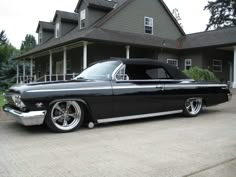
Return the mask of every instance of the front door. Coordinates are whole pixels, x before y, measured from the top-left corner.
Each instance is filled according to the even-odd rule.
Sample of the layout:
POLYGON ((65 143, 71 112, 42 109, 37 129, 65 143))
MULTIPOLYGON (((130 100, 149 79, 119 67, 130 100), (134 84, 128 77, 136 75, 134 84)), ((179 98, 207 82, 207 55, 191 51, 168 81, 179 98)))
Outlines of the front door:
POLYGON ((170 79, 169 75, 164 68, 158 66, 152 65, 140 65, 128 64, 119 70, 116 76, 116 80, 112 82, 113 92, 113 111, 114 117, 130 116, 136 115, 149 114, 161 112, 165 111, 164 107, 166 104, 164 92, 164 84, 163 79, 170 79))
POLYGON ((61 61, 57 61, 56 64, 56 74, 63 74, 63 62, 61 61))
POLYGON ((140 115, 154 113, 161 112, 163 108, 163 101, 162 88, 164 88, 155 81, 115 81, 112 83, 113 91, 113 117, 120 117, 127 116, 140 115))

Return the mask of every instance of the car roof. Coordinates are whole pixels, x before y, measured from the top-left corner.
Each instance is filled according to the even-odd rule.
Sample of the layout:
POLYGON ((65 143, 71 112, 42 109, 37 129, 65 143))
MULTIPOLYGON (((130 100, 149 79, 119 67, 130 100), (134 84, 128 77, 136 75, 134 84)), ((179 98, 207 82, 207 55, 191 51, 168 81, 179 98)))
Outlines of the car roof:
POLYGON ((103 60, 95 63, 98 63, 110 61, 119 61, 123 63, 124 64, 142 65, 151 65, 163 67, 167 70, 174 80, 175 79, 189 79, 189 77, 187 76, 181 71, 176 67, 166 63, 158 61, 154 59, 144 58, 132 58, 128 59, 124 58, 111 58, 107 60, 103 60))

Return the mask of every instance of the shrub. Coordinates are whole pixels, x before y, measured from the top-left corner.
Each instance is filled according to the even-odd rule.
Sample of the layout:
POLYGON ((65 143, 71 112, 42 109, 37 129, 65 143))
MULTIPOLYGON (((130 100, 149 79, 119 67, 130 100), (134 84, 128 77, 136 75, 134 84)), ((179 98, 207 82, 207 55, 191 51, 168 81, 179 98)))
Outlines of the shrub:
POLYGON ((194 67, 188 70, 185 70, 184 73, 191 78, 198 81, 200 80, 213 81, 218 81, 219 83, 219 81, 214 74, 214 73, 206 69, 202 69, 198 67, 194 67))

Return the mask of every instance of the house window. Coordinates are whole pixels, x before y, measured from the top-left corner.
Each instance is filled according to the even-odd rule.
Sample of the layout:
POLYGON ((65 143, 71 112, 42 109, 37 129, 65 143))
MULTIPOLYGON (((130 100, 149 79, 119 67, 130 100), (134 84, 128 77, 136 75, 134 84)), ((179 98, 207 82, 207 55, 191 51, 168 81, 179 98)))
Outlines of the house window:
POLYGON ((152 36, 153 32, 153 18, 149 17, 144 17, 144 29, 146 34, 151 34, 152 36))
POLYGON ((55 28, 55 38, 58 38, 59 37, 60 29, 60 24, 61 23, 57 22, 55 28))
POLYGON ((167 59, 167 63, 174 66, 178 67, 178 60, 176 59, 167 59))
POLYGON ((67 60, 67 66, 66 64, 67 68, 67 73, 70 74, 71 72, 71 60, 69 60, 71 59, 67 60))
POLYGON ((213 65, 213 72, 222 72, 222 60, 213 60, 212 67, 213 65))
POLYGON ((185 70, 189 70, 192 66, 192 59, 185 59, 185 70))
POLYGON ((42 44, 42 31, 40 31, 39 34, 38 39, 38 43, 41 44, 42 44))
POLYGON ((86 14, 86 10, 84 9, 85 10, 81 10, 80 13, 80 29, 86 28, 85 27, 86 14))

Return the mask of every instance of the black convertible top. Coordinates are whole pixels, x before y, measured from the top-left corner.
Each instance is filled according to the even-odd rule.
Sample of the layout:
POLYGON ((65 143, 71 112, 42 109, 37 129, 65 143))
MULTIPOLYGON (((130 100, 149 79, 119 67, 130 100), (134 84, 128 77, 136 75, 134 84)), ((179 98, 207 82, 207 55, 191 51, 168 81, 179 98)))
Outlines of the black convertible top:
POLYGON ((119 60, 123 63, 126 64, 143 65, 153 65, 162 67, 166 69, 173 78, 174 79, 189 79, 189 77, 188 77, 181 71, 177 68, 173 66, 163 62, 158 61, 153 59, 141 58, 134 58, 130 59, 120 58, 113 58, 110 60, 117 60, 115 61, 119 60))

